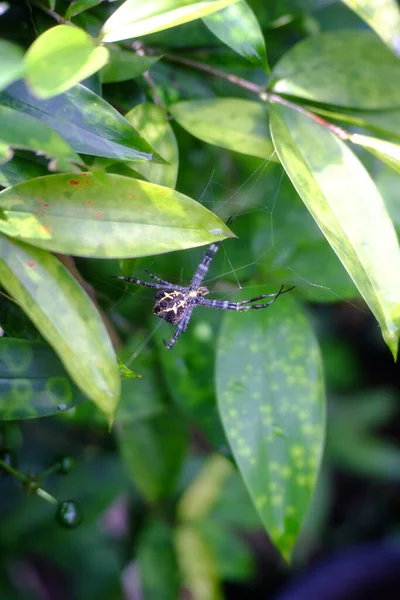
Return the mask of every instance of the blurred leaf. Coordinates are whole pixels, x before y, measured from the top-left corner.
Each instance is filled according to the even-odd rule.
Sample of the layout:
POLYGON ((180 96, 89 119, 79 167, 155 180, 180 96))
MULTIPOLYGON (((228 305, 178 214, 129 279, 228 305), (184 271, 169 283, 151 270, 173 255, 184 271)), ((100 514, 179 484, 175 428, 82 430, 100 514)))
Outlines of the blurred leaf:
POLYGON ((170 407, 166 412, 138 421, 125 421, 119 424, 118 432, 119 446, 127 471, 135 485, 146 500, 151 503, 155 503, 161 499, 169 496, 174 489, 187 449, 187 429, 179 414, 170 407))
POLYGON ((261 68, 268 72, 267 58, 265 44, 261 28, 257 19, 253 11, 244 0, 240 0, 202 19, 210 31, 215 35, 224 43, 256 66, 261 68))
POLYGON ((101 34, 103 42, 109 42, 138 37, 151 33, 164 30, 205 16, 221 9, 238 0, 203 0, 199 1, 177 0, 154 0, 149 3, 144 3, 140 0, 126 0, 103 25, 101 34))
POLYGON ((137 550, 137 557, 139 569, 141 588, 144 600, 176 600, 179 596, 179 575, 177 562, 173 540, 173 531, 172 527, 161 521, 154 520, 149 523, 144 530, 140 538, 137 550))
POLYGON ((0 139, 8 144, 10 147, 28 150, 32 151, 39 155, 45 155, 49 158, 56 159, 49 165, 52 170, 74 171, 74 167, 72 163, 82 164, 82 160, 60 136, 48 126, 28 114, 24 114, 5 106, 0 106, 0 139))
POLYGON ((69 272, 53 255, 38 248, 34 248, 0 234, 0 282, 30 318, 46 340, 53 346, 71 377, 84 393, 95 402, 100 409, 109 416, 113 415, 119 399, 120 383, 114 351, 103 322, 88 296, 69 272))
POLYGON ((400 307, 398 300, 400 293, 400 281, 392 275, 400 271, 400 251, 395 231, 383 201, 374 183, 360 161, 335 135, 306 116, 283 106, 272 104, 270 108, 271 114, 271 131, 278 155, 295 187, 378 321, 385 341, 396 358, 400 323, 400 307))
POLYGON ((102 156, 121 160, 142 161, 154 160, 158 162, 164 163, 163 159, 156 154, 151 147, 111 105, 85 87, 79 84, 64 94, 45 100, 41 100, 32 95, 22 82, 17 82, 0 94, 0 105, 7 106, 25 114, 29 114, 46 124, 59 134, 76 152, 97 156, 102 156))
POLYGON ((306 318, 291 297, 280 298, 269 310, 243 315, 229 314, 225 316, 219 340, 216 369, 216 379, 218 402, 223 423, 234 455, 250 494, 271 539, 284 557, 289 560, 313 492, 324 440, 324 400, 322 368, 317 342, 306 318))
POLYGON ((181 102, 169 106, 169 111, 181 126, 194 136, 208 143, 249 155, 273 159, 274 150, 268 127, 268 110, 265 104, 237 98, 213 98, 181 102))
MULTIPOLYGON (((48 170, 44 164, 40 164, 31 160, 29 160, 20 156, 14 156, 12 160, 3 165, 0 166, 0 185, 4 187, 8 187, 24 181, 48 174, 48 170)), ((1 113, 1 106, 0 111, 1 113)))
POLYGON ((137 379, 142 377, 142 375, 138 374, 131 370, 122 362, 118 359, 118 367, 121 378, 126 379, 137 379))
POLYGON ((104 66, 101 72, 101 77, 102 83, 108 83, 124 81, 136 78, 143 73, 149 70, 153 64, 160 60, 161 56, 140 56, 134 52, 119 48, 117 49, 110 49, 110 55, 108 64, 104 66))
POLYGON ((191 524, 180 524, 175 531, 175 541, 180 569, 181 571, 185 589, 187 589, 192 600, 223 600, 220 578, 217 565, 211 548, 198 532, 195 525, 191 524))
POLYGON ((290 50, 279 60, 272 72, 274 80, 273 91, 280 94, 288 94, 312 101, 362 109, 378 109, 400 107, 400 62, 373 32, 352 30, 346 31, 341 30, 322 34, 305 39, 290 50))
POLYGON ((158 106, 146 102, 135 107, 124 116, 132 125, 156 150, 169 164, 162 165, 153 163, 133 164, 133 167, 141 173, 149 181, 153 183, 166 186, 175 189, 179 165, 179 151, 175 135, 172 128, 167 119, 166 112, 158 106))
POLYGON ((0 222, 0 231, 51 251, 80 256, 92 256, 110 258, 144 256, 207 244, 233 235, 221 220, 198 203, 184 195, 167 188, 117 175, 97 171, 92 173, 51 175, 21 183, 0 192, 0 207, 5 216, 0 222))
POLYGON ((351 134, 350 141, 365 148, 367 150, 379 158, 379 159, 387 164, 396 171, 400 172, 400 144, 394 144, 385 140, 380 139, 358 134, 351 134))
POLYGON ((396 0, 385 0, 382 2, 376 2, 376 0, 343 0, 346 4, 360 16, 365 21, 398 56, 400 55, 400 14, 399 7, 396 0))
POLYGON ((0 62, 1 66, 0 75, 0 90, 4 89, 14 81, 23 76, 25 66, 23 61, 24 53, 20 47, 6 40, 0 40, 0 62))
POLYGON ((49 346, 39 343, 26 340, 10 338, 2 338, 0 342, 0 420, 7 420, 22 419, 45 416, 55 414, 61 410, 66 410, 87 399, 74 384, 73 385, 59 359, 49 346))
POLYGON ((73 0, 70 4, 65 15, 65 19, 70 19, 75 16, 91 8, 96 6, 105 0, 73 0))
POLYGON ((108 50, 102 46, 97 46, 93 39, 86 32, 79 28, 65 25, 58 25, 47 30, 36 39, 27 51, 25 58, 25 78, 34 95, 40 98, 48 98, 66 91, 104 66, 108 60, 108 50))

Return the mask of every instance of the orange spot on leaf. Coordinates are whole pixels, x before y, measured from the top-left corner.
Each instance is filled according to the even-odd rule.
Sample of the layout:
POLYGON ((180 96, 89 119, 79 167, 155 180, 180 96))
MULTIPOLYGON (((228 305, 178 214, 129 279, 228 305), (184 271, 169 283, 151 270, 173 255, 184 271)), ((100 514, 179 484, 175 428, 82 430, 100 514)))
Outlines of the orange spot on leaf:
POLYGON ((71 185, 79 185, 79 181, 74 180, 70 180, 69 183, 71 185))
POLYGON ((96 212, 95 215, 97 218, 103 219, 103 216, 101 212, 96 212))
POLYGON ((32 261, 27 261, 26 263, 28 267, 33 268, 35 268, 37 265, 38 264, 32 261))
POLYGON ((92 205, 92 201, 91 200, 87 200, 86 203, 88 205, 92 205))

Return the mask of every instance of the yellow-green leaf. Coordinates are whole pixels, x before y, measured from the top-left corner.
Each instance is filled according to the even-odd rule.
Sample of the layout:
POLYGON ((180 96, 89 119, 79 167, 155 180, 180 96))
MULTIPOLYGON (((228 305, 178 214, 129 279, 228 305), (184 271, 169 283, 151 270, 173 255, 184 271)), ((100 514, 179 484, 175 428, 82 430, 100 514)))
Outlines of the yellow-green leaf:
POLYGON ((93 39, 84 31, 75 27, 60 25, 47 30, 37 38, 28 50, 25 57, 25 77, 32 92, 39 98, 48 98, 64 92, 102 68, 108 61, 108 51, 105 47, 97 46, 93 39))
POLYGON ((400 12, 398 3, 394 0, 342 0, 365 21, 398 56, 400 55, 400 12))
POLYGON ((0 72, 0 90, 4 89, 14 81, 20 78, 23 74, 25 66, 23 60, 23 50, 18 46, 5 40, 0 40, 0 63, 1 67, 0 72))
POLYGON ((53 255, 43 250, 29 246, 0 234, 0 283, 26 313, 43 336, 54 348, 71 377, 84 393, 95 402, 102 411, 111 417, 114 413, 119 399, 120 385, 117 362, 112 345, 102 319, 86 293, 69 272, 53 255))
POLYGON ((384 338, 396 358, 400 323, 400 251, 395 231, 385 205, 374 183, 360 161, 348 147, 330 131, 303 114, 282 105, 272 104, 270 108, 272 137, 279 157, 294 186, 346 269, 378 321, 384 338))
POLYGON ((352 134, 350 137, 350 141, 365 148, 367 150, 376 156, 395 170, 400 172, 400 145, 389 142, 381 139, 359 134, 352 134))

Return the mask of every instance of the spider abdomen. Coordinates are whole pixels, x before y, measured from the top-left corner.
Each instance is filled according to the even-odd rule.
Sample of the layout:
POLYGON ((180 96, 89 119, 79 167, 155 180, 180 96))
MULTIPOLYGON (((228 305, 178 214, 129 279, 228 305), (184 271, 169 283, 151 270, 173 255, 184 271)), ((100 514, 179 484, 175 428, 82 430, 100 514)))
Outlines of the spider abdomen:
POLYGON ((183 292, 174 290, 163 290, 156 293, 155 304, 153 311, 153 314, 166 321, 172 324, 177 324, 182 320, 188 304, 188 298, 183 292))

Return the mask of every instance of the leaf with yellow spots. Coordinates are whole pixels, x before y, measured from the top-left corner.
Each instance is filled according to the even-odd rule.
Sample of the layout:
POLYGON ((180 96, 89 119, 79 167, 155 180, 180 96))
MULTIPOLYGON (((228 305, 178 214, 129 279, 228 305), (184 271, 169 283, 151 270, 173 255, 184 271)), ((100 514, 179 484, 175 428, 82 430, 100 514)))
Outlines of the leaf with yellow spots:
POLYGON ((216 378, 219 409, 227 436, 243 478, 254 504, 271 539, 286 560, 290 558, 313 493, 323 447, 325 424, 325 409, 321 359, 317 342, 308 320, 292 297, 279 298, 272 308, 247 314, 226 313, 218 343, 216 378), (247 375, 249 363, 253 366, 251 376, 247 375), (251 348, 257 348, 257 352, 251 352, 251 348))

